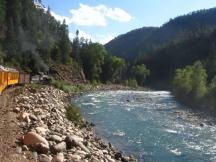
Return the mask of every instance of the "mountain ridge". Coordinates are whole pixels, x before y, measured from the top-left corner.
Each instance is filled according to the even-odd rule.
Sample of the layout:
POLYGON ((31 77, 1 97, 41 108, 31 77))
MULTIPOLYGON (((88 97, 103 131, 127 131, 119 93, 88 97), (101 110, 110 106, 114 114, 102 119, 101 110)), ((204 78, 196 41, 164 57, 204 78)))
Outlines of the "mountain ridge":
POLYGON ((129 59, 134 58, 141 53, 147 53, 148 51, 161 45, 182 37, 186 33, 196 31, 203 28, 216 28, 216 8, 211 8, 209 9, 205 9, 189 13, 185 15, 179 16, 162 25, 161 27, 145 27, 133 30, 125 34, 120 35, 106 44, 105 46, 108 51, 114 55, 122 57, 129 60, 129 59), (148 29, 152 29, 150 33, 148 29), (132 38, 137 38, 133 41, 130 41, 134 39, 132 38))

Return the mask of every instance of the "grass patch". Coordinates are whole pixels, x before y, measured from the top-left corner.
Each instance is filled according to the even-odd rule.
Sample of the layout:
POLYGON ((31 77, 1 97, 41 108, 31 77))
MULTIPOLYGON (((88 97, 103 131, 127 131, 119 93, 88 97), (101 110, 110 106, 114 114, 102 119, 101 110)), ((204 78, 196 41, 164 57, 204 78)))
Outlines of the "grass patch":
POLYGON ((75 123, 79 123, 81 119, 81 115, 82 116, 79 108, 76 106, 72 104, 70 105, 66 108, 66 115, 67 119, 75 123))
POLYGON ((138 84, 136 79, 131 78, 129 79, 124 81, 124 85, 129 87, 136 88, 138 87, 138 84))
POLYGON ((25 84, 24 87, 29 88, 36 89, 34 90, 40 89, 46 86, 43 85, 38 83, 31 83, 29 84, 25 84))
POLYGON ((86 86, 82 85, 76 85, 70 82, 61 80, 52 80, 52 85, 56 88, 60 89, 67 93, 76 93, 85 92, 86 90, 86 86))

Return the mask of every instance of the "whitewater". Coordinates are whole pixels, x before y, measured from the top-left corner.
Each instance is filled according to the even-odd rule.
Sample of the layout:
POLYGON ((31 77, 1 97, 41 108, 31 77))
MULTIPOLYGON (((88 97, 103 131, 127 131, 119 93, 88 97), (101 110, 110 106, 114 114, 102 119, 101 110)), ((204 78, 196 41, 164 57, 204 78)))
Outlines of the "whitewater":
POLYGON ((216 126, 213 124, 209 124, 209 118, 201 119, 197 114, 178 103, 170 93, 165 91, 101 91, 83 95, 74 99, 73 102, 81 108, 81 111, 84 117, 95 124, 94 131, 97 135, 110 142, 118 149, 122 151, 126 154, 131 154, 138 158, 140 162, 212 162, 216 161, 216 126))

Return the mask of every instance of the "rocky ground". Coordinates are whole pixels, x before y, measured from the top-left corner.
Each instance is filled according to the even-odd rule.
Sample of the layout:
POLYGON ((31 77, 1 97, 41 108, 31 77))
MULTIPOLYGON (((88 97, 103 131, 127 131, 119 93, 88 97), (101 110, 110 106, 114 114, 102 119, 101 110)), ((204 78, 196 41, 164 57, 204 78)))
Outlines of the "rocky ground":
MULTIPOLYGON (((19 92, 14 98, 14 105, 9 108, 8 111, 13 111, 14 117, 10 117, 6 120, 14 119, 14 126, 16 130, 12 140, 9 139, 11 131, 5 135, 5 139, 8 139, 14 149, 11 154, 19 155, 20 160, 13 160, 13 162, 29 161, 48 162, 120 162, 120 161, 124 162, 137 161, 132 157, 126 157, 116 151, 114 147, 109 143, 107 144, 93 134, 91 124, 85 121, 83 121, 77 125, 67 119, 65 115, 66 108, 70 102, 70 97, 62 91, 48 86, 36 88, 26 88, 19 92)), ((7 153, 1 150, 3 154, 0 158, 0 162, 5 159, 7 159, 7 153)), ((4 126, 5 131, 7 131, 8 127, 4 126)))
POLYGON ((25 152, 25 154, 19 154, 20 151, 17 146, 16 142, 17 138, 22 136, 20 127, 19 127, 17 123, 19 122, 16 117, 17 117, 17 114, 13 112, 13 109, 15 105, 14 99, 16 94, 17 94, 18 90, 13 88, 14 89, 9 89, 4 91, 4 95, 0 95, 0 162, 31 162, 36 160, 32 160, 32 154, 29 152, 25 152))

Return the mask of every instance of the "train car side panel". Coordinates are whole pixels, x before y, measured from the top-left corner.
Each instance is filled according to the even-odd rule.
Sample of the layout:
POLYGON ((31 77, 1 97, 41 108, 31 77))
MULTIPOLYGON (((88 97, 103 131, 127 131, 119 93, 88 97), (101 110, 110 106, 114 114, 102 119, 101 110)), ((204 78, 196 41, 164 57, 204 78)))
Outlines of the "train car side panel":
POLYGON ((29 84, 30 82, 30 74, 28 74, 20 73, 19 78, 19 84, 29 84))
POLYGON ((8 85, 12 85, 20 83, 19 82, 19 72, 8 72, 8 85))
POLYGON ((25 74, 21 73, 20 72, 19 79, 19 84, 24 84, 25 82, 25 74))
POLYGON ((7 87, 8 83, 8 72, 2 71, 0 71, 0 94, 1 94, 3 90, 7 87))
POLYGON ((30 74, 25 74, 25 84, 29 84, 30 82, 30 74))
POLYGON ((3 82, 3 73, 4 72, 0 71, 0 95, 1 93, 2 92, 4 87, 3 82))

